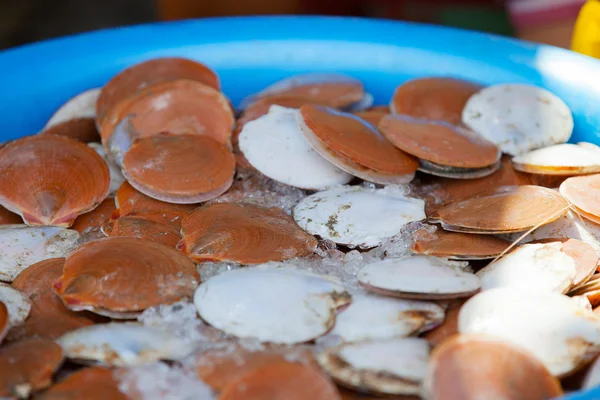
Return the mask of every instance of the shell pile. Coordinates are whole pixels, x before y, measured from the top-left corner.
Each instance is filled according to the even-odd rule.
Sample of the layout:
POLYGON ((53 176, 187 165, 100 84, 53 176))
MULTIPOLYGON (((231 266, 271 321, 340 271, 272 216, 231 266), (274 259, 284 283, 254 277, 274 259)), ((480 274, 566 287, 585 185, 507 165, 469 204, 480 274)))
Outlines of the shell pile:
POLYGON ((397 399, 454 400, 473 399, 542 400, 600 383, 600 147, 590 143, 568 143, 575 125, 568 105, 543 88, 522 84, 486 85, 452 77, 426 77, 399 84, 389 104, 373 106, 373 98, 355 77, 332 73, 310 73, 289 77, 245 98, 237 110, 222 91, 218 75, 203 63, 181 58, 154 58, 121 71, 102 87, 84 91, 61 106, 41 132, 0 146, 0 397, 14 399, 153 399, 288 400, 397 399))

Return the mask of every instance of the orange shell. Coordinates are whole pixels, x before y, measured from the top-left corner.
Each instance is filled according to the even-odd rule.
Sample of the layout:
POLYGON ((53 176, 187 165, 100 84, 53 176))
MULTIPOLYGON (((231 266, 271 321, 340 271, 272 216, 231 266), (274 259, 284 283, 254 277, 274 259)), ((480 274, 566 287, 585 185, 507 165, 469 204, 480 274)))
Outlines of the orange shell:
POLYGON ((314 251, 318 242, 313 236, 307 234, 298 227, 292 218, 279 209, 273 208, 269 209, 249 204, 220 203, 198 208, 187 216, 182 222, 182 230, 183 240, 180 245, 190 258, 198 262, 216 260, 225 260, 238 262, 244 264, 258 264, 270 261, 279 261, 307 255, 314 251))
POLYGON ((538 400, 554 398, 563 394, 559 381, 532 355, 507 343, 481 335, 457 335, 436 348, 432 353, 424 385, 425 397, 430 400, 499 399, 526 400, 538 400))
POLYGON ((146 240, 163 244, 169 247, 175 247, 181 239, 180 230, 176 224, 172 225, 140 215, 141 216, 127 216, 108 222, 103 228, 104 233, 108 236, 113 237, 132 237, 146 240))
POLYGON ((128 215, 147 214, 155 214, 162 213, 177 214, 182 217, 199 206, 195 204, 175 204, 165 202, 151 198, 138 191, 126 181, 120 187, 117 191, 115 197, 115 202, 117 209, 113 214, 113 218, 117 218, 128 215))
POLYGON ((130 398, 120 391, 118 386, 118 382, 113 376, 113 370, 103 367, 88 367, 80 370, 68 376, 68 377, 54 385, 38 398, 41 400, 121 400, 126 400, 130 398))
POLYGON ((96 116, 99 127, 108 112, 122 100, 134 94, 141 89, 153 84, 181 79, 195 80, 220 91, 220 84, 217 74, 206 66, 198 62, 182 58, 157 58, 137 64, 122 71, 113 77, 103 88, 97 101, 96 116))
POLYGON ((111 146, 110 140, 117 127, 121 127, 131 141, 165 132, 176 134, 193 134, 209 136, 225 144, 229 143, 232 130, 235 122, 233 113, 226 97, 220 92, 199 82, 190 80, 179 80, 153 85, 140 90, 133 96, 123 101, 110 110, 100 127, 103 145, 109 150, 111 146))
POLYGON ((61 347, 53 341, 44 339, 26 339, 0 348, 0 397, 8 397, 12 398, 17 395, 22 398, 27 398, 30 391, 35 391, 48 387, 52 382, 52 377, 55 372, 61 365, 63 361, 63 353, 61 347))
POLYGON ((0 302, 0 344, 1 344, 9 330, 9 315, 8 310, 5 304, 1 301, 0 302))
POLYGON ((0 203, 8 209, 21 215, 26 223, 32 225, 42 225, 71 226, 77 216, 93 209, 108 195, 110 182, 109 170, 103 159, 89 146, 66 137, 51 135, 37 135, 19 139, 8 144, 0 150, 0 203))
POLYGON ((574 209, 578 214, 595 222, 600 221, 600 174, 592 174, 594 175, 581 176, 569 178, 560 185, 560 193, 564 196, 574 205, 574 209))
POLYGON ((65 258, 54 258, 35 263, 20 273, 12 283, 13 287, 19 290, 31 300, 32 304, 30 315, 22 325, 12 328, 8 337, 13 340, 33 337, 37 337, 54 340, 68 332, 95 323, 84 313, 76 313, 67 309, 59 298, 52 290, 52 283, 62 275, 65 258))
POLYGON ((0 207, 0 225, 22 224, 23 222, 22 218, 17 214, 14 213, 1 206, 0 207))
POLYGON ((394 147, 388 140, 384 138, 378 130, 358 117, 351 114, 343 113, 330 108, 308 105, 303 105, 300 110, 305 124, 323 144, 334 152, 339 154, 364 167, 385 173, 402 175, 415 173, 417 166, 416 160, 411 156, 394 147))
POLYGON ((111 237, 86 243, 69 254, 64 265, 63 275, 54 282, 53 288, 67 306, 74 310, 88 309, 102 315, 104 311, 117 313, 138 312, 152 306, 172 303, 187 297, 191 297, 199 283, 199 276, 193 262, 176 250, 157 243, 134 238, 120 237, 111 237))
POLYGON ((235 171, 235 157, 228 147, 209 137, 190 135, 175 135, 161 134, 136 141, 124 157, 122 166, 124 175, 131 185, 141 192, 153 198, 167 202, 188 204, 203 202, 216 197, 225 192, 231 185, 235 171))
POLYGON ((379 123, 380 123, 381 119, 390 114, 390 112, 386 106, 384 110, 376 109, 372 109, 364 111, 356 112, 353 114, 361 118, 375 127, 378 127, 379 123))
POLYGON ((107 198, 93 210, 85 214, 80 215, 75 221, 71 228, 81 233, 86 233, 90 231, 99 231, 102 226, 107 222, 108 222, 116 208, 114 198, 107 198))
POLYGON ((229 384, 221 393, 220 400, 262 400, 269 399, 302 400, 340 400, 340 396, 336 387, 327 376, 321 373, 318 369, 300 364, 281 361, 267 364, 253 370, 229 384))
POLYGON ((497 146, 469 129, 458 127, 447 123, 424 120, 398 115, 388 115, 381 120, 379 124, 380 131, 390 142, 400 149, 420 159, 446 166, 462 168, 482 168, 487 167, 495 163, 500 159, 501 153, 497 146))
POLYGON ((431 216, 433 220, 440 221, 445 229, 460 232, 483 233, 507 233, 524 231, 539 225, 547 224, 566 214, 569 209, 569 203, 557 191, 537 186, 525 185, 523 186, 507 186, 486 192, 443 207, 431 216))
POLYGON ((54 135, 65 136, 84 143, 99 142, 101 141, 100 135, 97 129, 94 118, 74 118, 76 119, 71 119, 52 126, 39 133, 41 135, 54 135))
POLYGON ((435 347, 450 337, 458 333, 458 319, 461 307, 465 303, 466 299, 451 302, 446 312, 444 320, 442 324, 424 334, 423 337, 429 342, 430 346, 435 347))
POLYGON ((390 106, 394 113, 432 120, 445 121, 457 125, 462 122, 462 111, 468 99, 483 87, 479 84, 459 79, 434 77, 413 80, 398 86, 394 93, 390 106))

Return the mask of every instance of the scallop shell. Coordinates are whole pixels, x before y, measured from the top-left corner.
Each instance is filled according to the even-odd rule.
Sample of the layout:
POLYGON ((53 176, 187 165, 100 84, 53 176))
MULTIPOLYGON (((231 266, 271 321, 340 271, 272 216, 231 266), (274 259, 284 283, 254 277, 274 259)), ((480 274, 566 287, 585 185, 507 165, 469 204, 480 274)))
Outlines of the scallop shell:
POLYGON ((469 98, 480 90, 482 86, 476 83, 465 80, 448 77, 428 77, 409 81, 397 87, 390 103, 390 108, 394 114, 401 114, 437 121, 445 121, 457 125, 461 123, 463 109, 469 98))
POLYGON ((99 155, 100 155, 107 165, 109 169, 110 179, 109 195, 113 196, 116 192, 122 185, 125 181, 125 178, 122 173, 121 169, 108 155, 108 154, 104 148, 100 143, 89 143, 88 145, 99 155))
POLYGON ((253 337, 262 342, 268 342, 288 344, 300 343, 312 340, 321 336, 331 329, 335 323, 336 308, 342 302, 347 302, 349 297, 342 287, 324 277, 298 270, 267 265, 227 271, 213 277, 200 285, 195 294, 194 301, 200 316, 212 326, 236 337, 253 337))
POLYGON ((80 235, 75 231, 57 227, 30 227, 23 225, 4 225, 0 227, 0 260, 2 260, 0 267, 0 281, 11 281, 20 273, 31 265, 38 262, 49 258, 58 257, 63 257, 70 251, 77 247, 80 235))
POLYGON ((386 116, 390 114, 390 110, 385 107, 385 109, 371 109, 363 111, 355 112, 354 114, 373 126, 377 127, 380 121, 386 116))
POLYGON ((280 261, 296 257, 301 257, 312 253, 316 248, 317 240, 304 232, 296 225, 292 218, 279 209, 273 208, 269 209, 249 204, 220 203, 198 208, 183 219, 181 232, 183 237, 180 247, 195 261, 225 260, 246 264, 257 264, 270 261, 280 261))
POLYGON ((174 248, 181 239, 180 228, 176 225, 169 224, 141 215, 137 216, 125 216, 109 222, 102 229, 107 236, 114 237, 118 236, 125 237, 133 237, 159 243, 174 248))
POLYGON ((580 296, 586 299, 591 307, 594 308, 598 307, 600 304, 600 274, 594 274, 588 281, 584 283, 579 285, 571 290, 568 294, 570 296, 576 297, 580 296))
POLYGON ((21 215, 27 224, 40 225, 70 226, 77 216, 93 209, 108 195, 110 180, 108 168, 103 160, 90 148, 84 144, 68 138, 52 135, 37 135, 16 140, 0 149, 0 203, 9 210, 21 215))
POLYGON ((155 305, 172 303, 192 295, 199 282, 199 276, 192 261, 177 251, 160 244, 134 238, 112 237, 97 240, 84 244, 68 255, 61 277, 54 282, 53 289, 61 298, 67 307, 76 311, 86 310, 115 318, 130 318, 145 309, 155 305))
POLYGON ((11 225, 22 224, 23 222, 22 218, 19 215, 12 212, 1 206, 0 207, 0 225, 11 225))
POLYGON ((7 307, 9 316, 9 326, 14 327, 22 324, 29 316, 32 304, 28 297, 17 289, 6 284, 0 284, 0 301, 7 307))
POLYGON ((600 195, 600 174, 595 174, 587 176, 573 177, 566 180, 560 185, 560 192, 565 198, 571 202, 573 206, 573 210, 583 217, 588 219, 596 223, 600 223, 600 201, 598 196, 600 195))
POLYGON ((510 244, 510 242, 494 236, 466 234, 468 233, 448 232, 438 228, 435 232, 431 232, 427 229, 423 228, 413 233, 412 237, 411 252, 418 255, 428 255, 438 257, 448 258, 454 260, 482 260, 494 258, 500 255, 510 244))
POLYGON ((421 220, 425 218, 423 201, 381 189, 371 189, 355 186, 343 186, 316 193, 301 200, 294 210, 294 218, 300 227, 310 233, 335 242, 352 247, 358 246, 364 248, 373 247, 380 244, 386 239, 395 235, 408 223, 421 220))
POLYGON ((419 394, 421 382, 425 375, 429 353, 429 347, 426 340, 419 338, 397 338, 383 341, 371 341, 348 344, 322 352, 317 358, 322 368, 332 376, 334 380, 345 386, 360 390, 379 394, 410 395, 419 394))
POLYGON ((239 137, 239 143, 240 149, 250 164, 262 173, 270 178, 289 185, 305 189, 322 189, 333 186, 348 183, 353 177, 335 166, 319 155, 304 138, 297 123, 298 110, 275 106, 271 106, 267 114, 253 121, 246 123, 239 137))
POLYGON ((445 342, 433 351, 423 385, 425 398, 432 400, 456 400, 485 398, 494 399, 516 399, 533 400, 554 398, 563 395, 560 383, 533 355, 504 341, 483 335, 459 335, 445 342))
POLYGON ((43 339, 30 339, 7 345, 0 348, 0 397, 11 398, 17 397, 23 399, 28 398, 31 393, 51 385, 54 372, 59 369, 63 361, 63 355, 60 346, 52 341, 43 339))
POLYGON ((219 196, 231 186, 235 169, 235 159, 228 147, 209 137, 190 135, 172 135, 162 134, 137 140, 123 158, 122 170, 125 177, 132 186, 149 197, 172 203, 192 204, 206 201, 219 196))
POLYGON ((65 121, 46 128, 38 134, 41 135, 53 135, 64 136, 85 143, 100 142, 100 135, 96 127, 94 118, 77 118, 65 121))
POLYGON ((86 313, 76 313, 67 309, 59 298, 52 290, 52 283, 62 275, 65 258, 52 258, 33 264, 18 275, 12 283, 12 287, 19 290, 31 300, 31 311, 29 316, 22 325, 15 327, 10 331, 9 340, 20 340, 24 338, 36 337, 53 340, 72 330, 95 323, 86 313))
POLYGON ((578 303, 567 297, 557 293, 533 291, 507 287, 485 290, 470 299, 463 306, 459 314, 459 333, 489 334, 505 340, 534 354, 554 376, 563 376, 575 370, 591 355, 597 354, 600 349, 600 317, 592 312, 581 307, 578 303))
POLYGON ((0 345, 6 336, 11 326, 10 327, 9 319, 10 317, 8 309, 6 305, 1 301, 0 302, 0 345))
POLYGON ((600 172, 600 152, 586 148, 588 147, 572 144, 559 144, 546 147, 529 152, 513 158, 513 164, 515 168, 521 171, 534 174, 555 175, 573 175, 595 173, 600 172))
POLYGON ((158 329, 135 323, 109 323, 84 327, 67 333, 56 341, 63 349, 67 358, 81 362, 92 361, 111 366, 132 366, 150 363, 161 359, 174 360, 181 359, 190 353, 193 348, 189 344, 158 329))
POLYGON ((567 213, 569 206, 568 202, 556 191, 538 186, 525 185, 523 186, 505 186, 476 195, 446 206, 436 211, 430 218, 434 222, 441 222, 443 228, 451 231, 484 234, 520 232, 542 225, 551 223, 567 213))
POLYGON ((113 77, 103 88, 97 102, 96 110, 98 126, 100 126, 109 111, 124 99, 149 86, 154 84, 182 79, 194 80, 220 91, 220 84, 219 79, 215 72, 203 64, 189 59, 171 57, 173 58, 155 58, 132 66, 122 71, 113 77))
POLYGON ((115 200, 114 198, 107 198, 95 208, 95 209, 85 214, 80 215, 75 221, 71 228, 87 238, 97 239, 105 236, 101 231, 101 227, 108 222, 116 209, 115 200))
POLYGON ((77 400, 81 399, 92 400, 104 400, 108 399, 115 400, 126 400, 131 399, 119 390, 119 382, 113 377, 113 370, 103 367, 96 366, 82 369, 75 372, 51 387, 40 396, 38 400, 77 400))
POLYGON ((430 329, 442 323, 444 319, 444 311, 441 307, 434 303, 389 298, 369 295, 370 296, 354 296, 350 305, 337 316, 335 325, 331 332, 332 335, 338 336, 345 342, 356 342, 366 340, 384 340, 399 337, 411 336, 430 329))
POLYGON ((306 366, 302 364, 283 361, 266 364, 253 370, 234 381, 223 390, 219 397, 220 400, 236 400, 240 399, 249 400, 278 399, 295 400, 342 400, 334 384, 317 368, 306 366))
POLYGON ((428 341, 431 346, 435 348, 447 339, 457 334, 458 332, 458 318, 460 310, 465 300, 463 299, 451 302, 445 312, 445 317, 443 323, 431 330, 425 333, 421 336, 428 341))
POLYGON ((401 258, 379 261, 366 265, 357 274, 358 282, 368 290, 382 294, 401 298, 433 300, 453 299, 470 296, 480 290, 480 280, 472 273, 465 270, 467 263, 448 261, 434 257, 422 256, 409 256, 401 258))
POLYGON ((497 145, 503 152, 514 156, 526 153, 534 149, 567 142, 571 136, 574 124, 573 117, 569 108, 562 100, 552 93, 539 87, 523 84, 498 84, 483 89, 469 99, 463 110, 462 121, 473 130, 497 145))
POLYGON ((102 88, 93 88, 80 93, 63 104, 52 116, 47 123, 44 129, 46 130, 51 127, 67 121, 79 119, 89 119, 94 120, 96 113, 96 104, 102 88))
POLYGON ((586 283, 596 271, 600 258, 593 246, 582 240, 563 238, 559 238, 555 239, 548 239, 538 240, 531 243, 544 243, 561 242, 561 251, 575 261, 576 271, 573 283, 574 287, 586 283))
POLYGON ((183 217, 189 212, 195 209, 199 205, 193 204, 179 204, 169 203, 154 199, 145 195, 137 190, 127 182, 124 182, 115 195, 115 201, 117 208, 115 215, 116 218, 129 215, 166 213, 171 214, 175 213, 183 217))

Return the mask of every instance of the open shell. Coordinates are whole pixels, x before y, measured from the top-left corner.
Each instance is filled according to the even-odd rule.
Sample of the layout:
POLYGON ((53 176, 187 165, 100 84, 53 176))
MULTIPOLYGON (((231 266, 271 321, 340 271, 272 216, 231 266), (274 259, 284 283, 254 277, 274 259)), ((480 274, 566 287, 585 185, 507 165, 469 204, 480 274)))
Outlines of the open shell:
POLYGON ((489 334, 501 338, 515 345, 520 346, 534 354, 554 376, 563 376, 575 370, 591 356, 596 355, 600 349, 600 317, 566 296, 557 293, 533 291, 507 287, 485 290, 470 299, 463 306, 459 314, 459 333, 489 334))
POLYGON ((117 236, 128 237, 133 237, 163 244, 174 248, 181 239, 180 228, 174 224, 169 224, 153 218, 149 218, 143 215, 137 216, 125 216, 109 222, 101 229, 108 236, 113 237, 117 236))
POLYGON ((0 203, 9 210, 21 215, 27 224, 38 225, 47 225, 70 226, 78 215, 93 209, 108 195, 110 180, 108 168, 102 158, 86 145, 69 138, 51 135, 37 135, 16 140, 0 149, 0 168, 3 172, 0 176, 0 203))
POLYGON ((408 223, 421 220, 425 218, 423 201, 384 189, 372 189, 355 186, 342 186, 313 194, 300 201, 294 210, 294 218, 300 227, 310 233, 335 242, 353 247, 358 246, 364 248, 373 247, 380 244, 386 239, 395 235, 408 223))
POLYGON ((7 307, 9 316, 9 326, 14 327, 20 325, 26 320, 30 313, 32 306, 31 302, 26 295, 15 288, 5 284, 0 284, 0 301, 7 307))
POLYGON ((97 324, 72 331, 59 338, 57 342, 63 349, 67 358, 81 362, 92 361, 111 366, 131 366, 145 364, 162 359, 175 360, 187 356, 193 348, 182 340, 157 329, 136 323, 110 323, 108 324, 97 324))
POLYGON ((493 399, 512 399, 535 400, 554 398, 563 394, 560 383, 533 355, 504 341, 483 335, 459 335, 445 342, 433 351, 423 384, 425 399, 434 400, 493 399))
POLYGON ((65 263, 62 276, 53 284, 53 288, 68 308, 77 311, 86 310, 115 318, 129 318, 149 307, 161 304, 169 304, 187 297, 191 297, 200 280, 193 262, 179 252, 160 244, 139 239, 122 237, 112 237, 97 240, 84 244, 69 254, 65 263))
POLYGON ((183 240, 180 247, 195 261, 225 260, 238 262, 244 264, 257 264, 269 261, 280 261, 296 257, 301 257, 312 253, 316 247, 317 240, 301 230, 292 218, 279 209, 275 208, 269 209, 249 204, 221 203, 198 208, 183 219, 182 224, 182 232, 183 240))
POLYGON ((90 119, 93 123, 96 113, 96 103, 101 91, 101 88, 93 88, 80 93, 67 101, 56 111, 48 121, 44 129, 46 130, 51 127, 67 121, 79 119, 90 119))
POLYGON ((513 164, 515 168, 521 171, 534 174, 553 175, 574 175, 594 173, 600 172, 600 153, 596 150, 592 150, 584 146, 572 144, 558 144, 552 146, 546 147, 529 152, 513 158, 513 164))
POLYGON ((555 221, 569 211, 569 203, 557 191, 537 186, 525 185, 523 186, 505 186, 497 188, 446 206, 436 211, 431 217, 432 222, 441 222, 443 228, 451 231, 484 234, 520 232, 555 221))
POLYGON ((77 247, 80 236, 77 231, 56 227, 30 227, 23 225, 4 225, 0 227, 0 259, 2 262, 0 265, 0 281, 6 281, 10 282, 22 271, 33 264, 46 259, 57 257, 63 257, 69 252, 77 247))
POLYGON ((361 285, 368 290, 381 294, 403 298, 435 300, 452 299, 471 296, 481 288, 478 278, 472 273, 465 270, 467 263, 448 261, 434 257, 422 256, 410 256, 401 258, 378 261, 367 265, 358 272, 357 277, 361 285))
POLYGON ((445 121, 457 125, 461 122, 463 109, 469 98, 481 89, 481 85, 465 80, 447 77, 431 77, 411 80, 397 87, 390 103, 390 108, 394 114, 401 114, 437 121, 445 121))
POLYGON ((127 182, 124 182, 116 193, 115 202, 117 209, 114 216, 119 217, 130 215, 147 214, 157 214, 166 213, 171 214, 175 213, 183 217, 199 205, 193 204, 179 204, 169 203, 154 199, 142 193, 137 190, 127 182))
POLYGON ((350 182, 352 176, 333 165, 317 153, 305 139, 301 132, 297 122, 298 110, 285 108, 272 105, 267 114, 253 121, 246 123, 239 137, 239 145, 240 149, 250 164, 266 176, 288 185, 306 189, 321 189, 350 182))
POLYGON ((555 144, 564 143, 568 141, 572 133, 574 124, 573 117, 569 108, 562 100, 548 90, 535 86, 523 84, 498 84, 483 89, 470 98, 464 108, 462 116, 463 122, 473 130, 499 146, 502 151, 511 155, 519 155, 535 149, 555 144))
POLYGON ((79 118, 75 119, 71 119, 60 123, 47 128, 38 134, 42 135, 53 135, 64 136, 85 143, 100 142, 100 136, 95 124, 95 120, 92 118, 79 118))
POLYGON ((38 400, 78 400, 82 399, 91 400, 104 400, 108 399, 115 400, 126 400, 131 399, 119 390, 118 382, 113 376, 113 370, 103 367, 93 367, 85 368, 75 372, 51 387, 40 396, 38 400))
POLYGON ((163 201, 174 203, 192 204, 206 201, 221 195, 231 186, 235 169, 235 158, 227 146, 209 137, 190 135, 174 135, 162 134, 137 140, 124 156, 122 167, 124 176, 134 188, 150 197, 163 201))
POLYGON ((100 126, 110 109, 114 108, 121 101, 150 85, 182 79, 195 80, 220 91, 220 83, 216 73, 203 64, 189 59, 171 57, 173 58, 156 58, 132 66, 122 71, 116 75, 104 86, 98 99, 96 111, 98 124, 100 126))
POLYGON ((429 347, 426 340, 419 338, 398 338, 384 341, 371 341, 348 344, 322 352, 317 358, 322 368, 332 376, 334 380, 346 386, 362 391, 366 391, 379 394, 414 395, 419 394, 421 382, 425 375, 426 371, 429 353, 429 347))
POLYGON ((335 322, 336 308, 340 305, 348 302, 349 297, 338 284, 318 275, 298 270, 267 265, 227 271, 213 277, 199 286, 194 297, 194 302, 201 317, 212 326, 234 336, 256 338, 262 342, 269 342, 289 344, 300 343, 312 340, 323 335, 332 328, 335 322))
POLYGON ((583 217, 588 219, 596 223, 600 223, 600 174, 568 178, 560 186, 560 193, 573 204, 573 210, 583 217))
POLYGON ((32 392, 51 386, 53 373, 60 367, 63 361, 63 354, 60 346, 52 341, 43 339, 29 339, 1 347, 0 352, 0 397, 7 398, 17 397, 23 399, 28 398, 32 392))
POLYGON ((434 303, 396 299, 369 295, 367 296, 354 296, 350 305, 337 315, 335 327, 330 333, 339 337, 346 342, 356 342, 364 340, 382 340, 413 335, 430 329, 442 323, 444 316, 443 308, 434 303))

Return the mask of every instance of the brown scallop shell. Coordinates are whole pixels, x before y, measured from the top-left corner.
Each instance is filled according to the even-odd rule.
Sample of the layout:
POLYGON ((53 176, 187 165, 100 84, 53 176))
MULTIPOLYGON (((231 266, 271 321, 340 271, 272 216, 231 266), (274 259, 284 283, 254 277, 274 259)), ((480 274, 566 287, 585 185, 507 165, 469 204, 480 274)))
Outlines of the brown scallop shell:
POLYGON ((52 283, 61 276, 65 260, 64 258, 54 258, 39 262, 30 266, 19 274, 12 283, 13 287, 19 290, 31 300, 32 304, 30 315, 22 325, 12 328, 8 338, 15 341, 24 338, 38 337, 53 340, 68 332, 94 323, 87 313, 76 313, 67 309, 59 298, 52 290, 52 283))
POLYGON ((190 135, 174 135, 162 134, 137 140, 124 157, 122 166, 123 174, 132 186, 148 196, 159 200, 173 203, 188 204, 203 202, 214 198, 222 194, 231 186, 235 170, 235 157, 228 147, 209 137, 190 135))
POLYGON ((0 302, 0 344, 1 344, 7 334, 10 327, 9 324, 9 315, 8 310, 5 304, 1 301, 0 302))
POLYGON ((394 93, 390 106, 391 110, 397 114, 404 114, 414 117, 447 122, 457 125, 462 122, 462 111, 468 99, 483 87, 478 84, 460 79, 445 77, 431 77, 412 80, 397 87, 394 93))
POLYGON ((199 276, 193 262, 176 250, 157 243, 134 238, 120 237, 111 237, 86 243, 69 254, 65 263, 62 276, 54 282, 53 289, 61 298, 67 307, 75 311, 86 310, 115 318, 129 318, 149 307, 171 303, 192 296, 199 282, 199 276))
POLYGON ((0 225, 7 225, 22 224, 23 220, 19 215, 12 212, 1 206, 0 207, 0 225))
POLYGON ((510 242, 493 236, 468 234, 468 233, 449 232, 439 229, 432 233, 425 229, 421 229, 413 233, 413 241, 411 247, 411 252, 415 254, 435 256, 457 260, 482 260, 494 258, 498 256, 510 246, 510 242))
POLYGON ((307 234, 299 228, 292 218, 279 209, 273 208, 269 209, 249 204, 220 203, 198 208, 187 216, 182 222, 182 231, 183 239, 179 246, 190 257, 197 262, 206 261, 217 261, 225 260, 238 262, 244 264, 258 264, 270 261, 279 261, 307 255, 314 251, 318 242, 313 236, 307 234))
POLYGON ((107 198, 99 204, 95 209, 85 214, 80 215, 75 221, 71 228, 72 229, 77 231, 81 234, 91 238, 100 238, 105 236, 101 231, 101 227, 108 222, 116 209, 115 200, 114 198, 107 198))
POLYGON ((95 121, 93 118, 74 118, 76 119, 71 119, 52 126, 39 133, 41 135, 54 135, 65 136, 84 143, 99 142, 101 141, 100 135, 97 129, 95 121))
POLYGON ((89 367, 77 371, 67 377, 63 380, 55 384, 41 395, 37 400, 109 400, 126 400, 130 398, 119 390, 118 382, 113 376, 113 370, 103 367, 89 367))
POLYGON ((458 319, 461 307, 465 303, 467 299, 462 299, 450 303, 446 311, 444 320, 442 324, 427 332, 421 336, 429 342, 430 346, 435 347, 450 337, 458 333, 458 319))
POLYGON ((96 114, 97 121, 100 126, 108 111, 124 99, 134 94, 141 89, 154 84, 181 79, 195 80, 220 91, 219 79, 215 72, 203 64, 192 60, 181 58, 157 58, 134 65, 122 71, 113 77, 103 88, 97 101, 96 114))
POLYGON ((9 210, 21 215, 28 225, 43 225, 70 226, 77 216, 93 209, 108 195, 110 182, 109 170, 103 159, 89 146, 69 138, 53 135, 35 135, 11 142, 0 150, 0 203, 9 210))
POLYGON ((195 204, 179 204, 169 203, 154 199, 145 195, 137 190, 127 182, 124 182, 117 191, 115 197, 115 202, 117 209, 113 214, 113 218, 117 218, 128 215, 149 214, 177 214, 182 218, 199 205, 195 204))
POLYGON ((256 368, 230 383, 221 393, 219 400, 257 400, 274 399, 297 400, 341 400, 339 392, 331 380, 318 369, 301 364, 282 361, 275 361, 256 368))
POLYGON ((53 341, 44 339, 28 339, 0 348, 0 397, 18 398, 28 398, 30 393, 48 387, 52 382, 52 377, 63 361, 63 353, 61 347, 53 341))
POLYGON ((113 237, 132 237, 159 243, 174 248, 181 239, 180 228, 175 224, 168 224, 155 218, 148 218, 142 214, 138 216, 127 216, 114 220, 109 221, 103 228, 103 232, 108 236, 113 237))
POLYGON ((396 148, 375 128, 358 117, 351 114, 340 112, 330 108, 308 105, 303 105, 300 110, 305 124, 324 145, 333 151, 364 167, 383 173, 400 175, 413 174, 417 168, 417 162, 413 157, 396 148))
POLYGON ((424 384, 425 399, 432 400, 494 399, 539 400, 554 398, 563 394, 559 381, 551 375, 541 362, 531 354, 519 348, 494 338, 481 335, 458 335, 446 341, 432 352, 424 384))
POLYGON ((443 122, 430 121, 399 115, 388 115, 382 119, 378 126, 381 133, 393 144, 400 149, 420 159, 445 166, 461 168, 486 168, 500 160, 501 153, 497 146, 471 130, 443 122))
POLYGON ((432 221, 441 222, 444 229, 457 232, 466 232, 482 234, 508 233, 525 231, 534 227, 547 224, 565 215, 569 208, 569 203, 557 191, 537 186, 525 185, 523 186, 506 186, 480 194, 446 206, 436 211, 431 217, 432 221))
POLYGON ((131 97, 121 102, 108 113, 100 128, 103 143, 107 150, 111 151, 116 160, 127 151, 135 139, 147 137, 166 132, 173 134, 192 134, 208 136, 224 144, 229 144, 231 134, 234 124, 234 116, 227 99, 222 93, 210 87, 198 82, 189 80, 178 80, 158 84, 144 88, 131 97))
POLYGON ((600 224, 600 173, 591 175, 568 178, 561 184, 559 189, 561 194, 573 204, 573 210, 583 217, 600 224))

